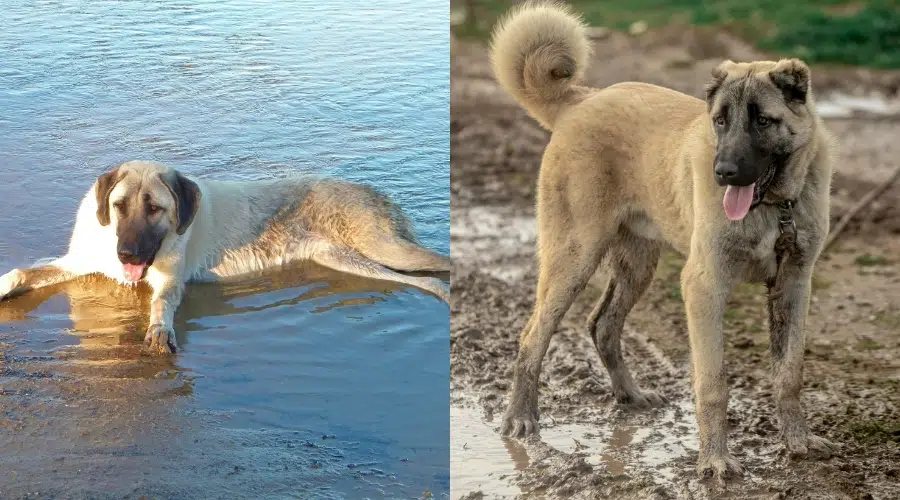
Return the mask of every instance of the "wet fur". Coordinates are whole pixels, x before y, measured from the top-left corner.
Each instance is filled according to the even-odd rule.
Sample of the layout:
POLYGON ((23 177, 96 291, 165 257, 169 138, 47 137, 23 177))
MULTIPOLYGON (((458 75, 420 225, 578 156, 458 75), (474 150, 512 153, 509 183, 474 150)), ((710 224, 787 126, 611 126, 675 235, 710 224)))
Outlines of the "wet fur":
POLYGON ((538 431, 538 381, 543 359, 558 323, 601 263, 610 275, 607 287, 589 319, 588 329, 610 378, 616 401, 643 408, 665 403, 661 396, 639 388, 624 362, 620 342, 625 317, 650 284, 663 245, 668 244, 687 257, 681 278, 692 353, 694 391, 700 435, 699 473, 723 478, 742 471, 726 447, 726 410, 728 397, 722 324, 727 299, 737 282, 769 282, 772 325, 772 356, 776 403, 784 443, 792 455, 830 455, 834 446, 809 432, 800 404, 804 331, 813 268, 828 229, 832 142, 815 112, 807 65, 796 59, 747 63, 724 62, 712 73, 706 102, 666 88, 631 81, 599 90, 580 85, 590 50, 581 20, 566 6, 550 3, 527 3, 513 10, 495 29, 491 47, 492 62, 499 82, 532 116, 553 133, 543 157, 537 192, 539 276, 534 311, 521 336, 512 390, 500 431, 511 436, 538 431), (725 188, 715 182, 714 163, 718 154, 742 163, 743 167, 763 171, 779 157, 778 172, 766 194, 765 203, 795 198, 794 216, 798 231, 792 252, 779 269, 774 248, 779 233, 777 208, 769 203, 757 206, 740 223, 727 221, 722 205, 725 188), (731 106, 743 135, 717 131, 713 116, 725 106, 731 106), (778 118, 778 126, 752 128, 750 105, 778 118))
POLYGON ((119 254, 125 242, 133 245, 142 260, 153 259, 144 276, 153 289, 147 340, 153 350, 172 353, 176 347, 172 324, 186 282, 211 281, 247 274, 305 259, 342 271, 365 277, 401 282, 427 291, 448 301, 447 286, 437 278, 410 276, 396 271, 449 271, 450 259, 418 245, 406 217, 388 198, 369 187, 342 181, 310 177, 250 182, 226 182, 198 179, 190 180, 171 168, 152 162, 133 161, 101 176, 84 198, 78 211, 67 255, 33 268, 13 270, 0 278, 0 298, 65 281, 88 274, 103 274, 124 284, 131 284, 125 277, 119 254), (146 208, 151 204, 163 210, 153 213, 146 208), (124 201, 126 209, 115 206, 124 201))

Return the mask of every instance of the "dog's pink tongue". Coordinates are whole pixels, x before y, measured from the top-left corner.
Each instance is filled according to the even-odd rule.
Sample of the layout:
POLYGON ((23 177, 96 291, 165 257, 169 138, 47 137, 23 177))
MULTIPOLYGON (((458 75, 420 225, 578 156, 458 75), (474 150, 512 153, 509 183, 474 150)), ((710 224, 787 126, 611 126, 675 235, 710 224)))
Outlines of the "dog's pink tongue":
POLYGON ((133 265, 135 264, 123 264, 123 267, 126 279, 130 281, 135 282, 139 281, 142 277, 146 266, 145 264, 133 265))
POLYGON ((754 184, 747 186, 733 186, 729 185, 726 190, 723 201, 723 205, 728 219, 735 221, 742 220, 748 213, 754 197, 754 184))

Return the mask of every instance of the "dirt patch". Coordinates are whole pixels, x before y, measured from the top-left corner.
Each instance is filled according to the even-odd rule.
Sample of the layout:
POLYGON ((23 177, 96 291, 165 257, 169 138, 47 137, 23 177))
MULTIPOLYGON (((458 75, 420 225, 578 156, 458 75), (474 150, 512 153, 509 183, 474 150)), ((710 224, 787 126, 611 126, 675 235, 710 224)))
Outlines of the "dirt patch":
MULTIPOLYGON (((841 456, 825 461, 790 461, 778 441, 767 355, 768 340, 763 287, 744 285, 736 290, 725 319, 731 400, 729 410, 731 450, 747 469, 746 478, 723 489, 695 480, 697 438, 691 397, 686 325, 677 278, 684 260, 674 254, 664 255, 651 288, 629 317, 624 342, 626 360, 642 386, 663 393, 672 404, 646 414, 622 411, 612 402, 607 377, 583 324, 606 281, 600 272, 565 317, 547 354, 541 379, 541 439, 508 440, 497 433, 512 376, 518 336, 530 313, 535 285, 533 199, 540 158, 549 136, 493 82, 483 46, 453 41, 451 94, 452 246, 455 261, 451 329, 452 498, 721 498, 884 499, 900 497, 900 256, 900 188, 890 190, 852 226, 838 245, 818 263, 809 321, 803 398, 812 430, 840 444, 841 456)), ((710 69, 722 57, 747 59, 732 51, 750 50, 735 42, 731 53, 702 53, 674 35, 657 44, 629 41, 615 34, 596 43, 597 58, 587 79, 597 86, 628 80, 649 81, 699 96, 710 69)), ((834 181, 833 217, 837 218, 866 191, 890 174, 900 153, 900 120, 865 115, 827 121, 842 147, 834 181)), ((891 91, 847 69, 843 80, 831 79, 829 70, 812 69, 820 96, 839 91, 857 95, 891 91)))

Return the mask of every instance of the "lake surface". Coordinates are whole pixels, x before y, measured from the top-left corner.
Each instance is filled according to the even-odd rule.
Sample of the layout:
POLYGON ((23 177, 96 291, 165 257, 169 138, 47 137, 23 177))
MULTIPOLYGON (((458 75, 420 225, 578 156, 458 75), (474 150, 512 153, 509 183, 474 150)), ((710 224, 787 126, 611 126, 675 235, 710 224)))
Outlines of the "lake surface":
MULTIPOLYGON (((88 279, 0 303, 0 498, 40 497, 273 498, 422 498, 428 491, 438 498, 449 496, 449 307, 435 298, 414 288, 346 276, 309 263, 225 284, 190 286, 175 321, 181 350, 173 357, 148 357, 140 350, 149 311, 147 289, 118 287, 102 279, 88 279)), ((250 2, 246 0, 187 2, 23 1, 3 1, 0 29, 0 273, 64 253, 77 204, 98 175, 129 158, 158 160, 197 178, 244 179, 284 177, 296 172, 320 173, 371 184, 390 194, 408 213, 424 245, 449 253, 449 86, 448 3, 436 0, 250 2)))

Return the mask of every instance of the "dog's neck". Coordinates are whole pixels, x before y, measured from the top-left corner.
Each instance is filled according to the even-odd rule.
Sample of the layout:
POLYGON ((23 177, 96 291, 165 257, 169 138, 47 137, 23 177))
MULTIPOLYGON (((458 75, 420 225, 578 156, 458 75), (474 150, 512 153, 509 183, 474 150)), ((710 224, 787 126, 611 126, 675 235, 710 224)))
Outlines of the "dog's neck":
POLYGON ((798 175, 788 181, 789 191, 784 193, 775 193, 780 200, 797 200, 806 191, 819 180, 821 174, 820 167, 828 163, 822 161, 821 156, 827 153, 827 141, 823 134, 825 130, 820 119, 816 118, 815 125, 810 141, 792 154, 785 168, 787 172, 793 172, 802 173, 802 177, 798 175))

